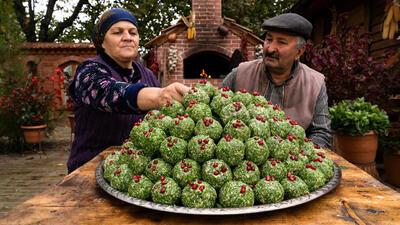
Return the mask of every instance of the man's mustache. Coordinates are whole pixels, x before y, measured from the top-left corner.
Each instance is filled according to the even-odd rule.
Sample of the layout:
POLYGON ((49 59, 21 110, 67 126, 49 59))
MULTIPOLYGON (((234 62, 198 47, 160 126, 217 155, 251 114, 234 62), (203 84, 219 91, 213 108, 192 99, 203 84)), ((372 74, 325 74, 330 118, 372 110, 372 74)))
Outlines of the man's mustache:
POLYGON ((265 57, 268 57, 272 58, 279 59, 279 55, 275 52, 271 52, 271 53, 266 52, 265 55, 265 57))

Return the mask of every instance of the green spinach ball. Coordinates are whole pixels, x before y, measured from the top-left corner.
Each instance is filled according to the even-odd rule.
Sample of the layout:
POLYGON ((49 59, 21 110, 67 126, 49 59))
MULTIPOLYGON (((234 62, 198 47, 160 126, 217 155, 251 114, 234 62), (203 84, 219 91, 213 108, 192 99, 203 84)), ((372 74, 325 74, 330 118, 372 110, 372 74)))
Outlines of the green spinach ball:
POLYGON ((127 164, 131 170, 133 174, 138 174, 142 173, 150 160, 150 158, 144 155, 144 153, 142 151, 134 149, 127 149, 129 150, 124 150, 125 152, 126 153, 120 156, 125 156, 120 161, 121 164, 127 164))
POLYGON ((275 104, 271 108, 270 106, 272 105, 269 105, 268 109, 269 107, 270 111, 269 109, 269 114, 270 118, 276 117, 276 118, 284 120, 285 118, 286 120, 286 115, 284 111, 282 110, 281 110, 279 106, 275 104))
POLYGON ((144 121, 139 121, 141 122, 134 123, 134 125, 130 133, 130 138, 132 141, 135 147, 139 149, 143 149, 145 144, 144 142, 145 138, 146 137, 142 135, 144 131, 146 131, 150 128, 150 124, 149 123, 144 121))
POLYGON ((167 103, 162 106, 161 111, 164 114, 171 117, 172 118, 174 118, 179 115, 182 116, 184 115, 185 108, 184 107, 181 103, 176 100, 168 100, 167 103))
POLYGON ((258 166, 253 162, 247 160, 243 160, 233 171, 234 177, 238 180, 250 185, 254 185, 259 181, 260 177, 260 172, 258 166))
POLYGON ((196 180, 198 181, 191 182, 187 185, 186 185, 182 191, 182 204, 187 207, 192 208, 213 208, 216 202, 217 197, 217 193, 215 189, 209 184, 207 182, 200 180, 196 180))
MULTIPOLYGON (((121 165, 119 164, 110 163, 108 164, 104 167, 104 178, 109 182, 111 181, 111 177, 112 177, 115 171, 119 169, 121 165)), ((105 164, 104 162, 103 166, 105 164)))
POLYGON ((286 137, 288 134, 291 127, 291 126, 288 120, 284 119, 282 119, 275 117, 271 117, 273 118, 269 120, 270 124, 271 131, 271 135, 277 135, 281 137, 286 137))
POLYGON ((260 179, 257 183, 254 188, 255 197, 256 201, 262 204, 268 204, 275 203, 283 201, 284 197, 284 190, 281 184, 273 177, 266 176, 264 179, 260 179))
POLYGON ((195 88, 199 90, 203 90, 210 98, 214 95, 214 89, 215 89, 213 85, 209 82, 206 80, 202 80, 198 82, 195 86, 195 88))
POLYGON ((223 130, 221 124, 216 120, 210 117, 207 117, 203 118, 197 122, 194 131, 195 135, 205 135, 210 137, 216 141, 218 141, 220 138, 223 130))
POLYGON ((255 163, 260 166, 264 164, 267 160, 269 156, 269 151, 268 147, 263 138, 256 137, 252 137, 252 138, 247 139, 245 143, 246 155, 246 159, 251 161, 255 163))
POLYGON ((287 173, 287 176, 280 182, 282 186, 285 191, 285 199, 290 199, 299 197, 305 195, 309 193, 308 187, 307 185, 301 178, 291 174, 292 173, 287 173))
POLYGON ((235 94, 233 91, 228 88, 229 87, 223 86, 225 87, 219 87, 214 90, 214 97, 223 93, 228 95, 231 98, 233 98, 235 94))
POLYGON ((191 102, 188 106, 185 111, 185 113, 189 115, 190 119, 191 118, 196 122, 206 117, 210 117, 212 116, 212 112, 210 107, 207 105, 203 103, 191 102))
POLYGON ((187 108, 191 102, 196 102, 200 103, 209 104, 210 100, 210 98, 207 93, 200 89, 197 89, 193 87, 194 88, 192 88, 185 92, 182 98, 182 104, 187 108))
POLYGON ((156 159, 151 160, 146 167, 144 173, 145 176, 149 178, 152 182, 155 182, 160 179, 159 178, 163 176, 166 177, 171 177, 172 175, 172 166, 160 158, 156 158, 156 159))
POLYGON ((261 94, 257 92, 253 92, 252 95, 253 96, 251 100, 250 104, 257 104, 255 103, 261 104, 265 106, 268 105, 268 102, 263 95, 262 97, 261 94))
POLYGON ((166 162, 172 164, 170 165, 174 165, 178 162, 186 157, 187 153, 187 142, 183 139, 172 136, 170 136, 163 141, 160 146, 160 150, 161 156, 166 162))
POLYGON ((152 110, 148 112, 145 116, 143 120, 147 122, 151 123, 154 118, 154 117, 162 115, 160 114, 162 113, 158 110, 152 110))
POLYGON ((127 194, 132 197, 140 199, 148 199, 151 195, 153 184, 150 179, 143 175, 138 175, 140 174, 132 176, 132 180, 129 185, 127 194))
POLYGON ((250 136, 251 132, 247 125, 242 121, 240 120, 232 120, 227 123, 224 128, 224 134, 226 135, 233 136, 233 137, 242 141, 244 141, 251 137, 250 136))
POLYGON ((271 136, 270 127, 269 122, 264 119, 263 117, 259 116, 257 116, 257 117, 250 120, 248 124, 248 128, 249 127, 251 132, 251 136, 257 136, 266 139, 271 136))
POLYGON ((203 164, 202 167, 202 176, 203 180, 207 182, 211 185, 217 190, 222 187, 222 185, 228 181, 232 180, 232 172, 229 166, 224 161, 216 159, 211 159, 203 164))
POLYGON ((211 159, 214 158, 216 146, 213 139, 208 136, 202 135, 199 135, 195 136, 189 141, 188 146, 188 154, 190 158, 200 163, 202 163, 211 159))
POLYGON ((219 201, 223 206, 227 208, 244 207, 253 206, 254 204, 254 193, 250 186, 240 181, 229 181, 224 184, 221 189, 219 195, 219 201))
POLYGON ((113 174, 111 174, 110 182, 110 186, 115 189, 125 192, 127 191, 132 176, 132 172, 126 164, 122 164, 113 174))
POLYGON ((306 164, 304 169, 299 173, 299 175, 307 185, 309 189, 311 192, 321 187, 325 184, 326 179, 323 173, 318 169, 314 166, 310 164, 306 164))
POLYGON ((261 167, 261 177, 265 177, 267 176, 272 177, 279 181, 281 181, 286 176, 287 172, 284 162, 283 162, 278 159, 273 158, 269 158, 265 164, 261 167))
POLYGON ((314 149, 314 145, 311 139, 305 138, 303 142, 300 143, 300 149, 305 153, 308 158, 312 158, 316 157, 316 153, 314 149))
POLYGON ((223 139, 222 137, 221 139, 217 145, 216 151, 216 155, 217 159, 223 160, 225 162, 230 166, 235 166, 239 164, 244 158, 245 152, 245 146, 242 141, 231 136, 225 135, 223 139))
POLYGON ((236 120, 240 120, 246 123, 247 122, 248 122, 250 118, 249 113, 246 107, 243 103, 237 102, 233 102, 235 103, 231 103, 223 107, 220 113, 220 117, 223 123, 223 124, 227 124, 229 121, 236 120))
POLYGON ((111 165, 116 165, 120 164, 119 159, 120 155, 119 157, 120 153, 121 155, 120 151, 117 151, 113 152, 107 155, 106 159, 104 161, 103 165, 103 169, 107 169, 105 168, 111 165))
POLYGON ((172 135, 170 136, 175 136, 183 139, 188 140, 190 139, 194 130, 195 124, 193 120, 186 114, 183 116, 177 116, 174 120, 171 127, 170 126, 169 133, 172 135))
POLYGON ((288 172, 295 174, 298 174, 304 167, 307 161, 307 159, 306 157, 301 155, 297 155, 292 152, 290 152, 288 157, 285 161, 285 166, 288 172), (303 158, 300 157, 305 157, 305 159, 303 158))
POLYGON ((160 177, 158 181, 153 186, 151 195, 153 202, 158 203, 169 205, 175 205, 178 203, 181 196, 181 190, 179 186, 172 178, 166 177, 160 177))
POLYGON ((151 123, 151 126, 157 128, 161 129, 165 132, 169 132, 168 131, 171 126, 173 122, 173 119, 169 116, 164 115, 166 114, 162 114, 159 116, 155 116, 151 123))
POLYGON ((258 103, 253 103, 255 104, 250 104, 247 108, 249 112, 250 118, 262 117, 263 118, 270 118, 269 116, 269 112, 268 108, 265 108, 262 104, 258 103))
POLYGON ((143 153, 147 156, 151 157, 157 152, 158 152, 162 141, 167 137, 165 133, 162 129, 158 128, 154 128, 152 127, 142 133, 142 137, 144 137, 144 142, 143 153))
POLYGON ((247 106, 251 103, 252 97, 253 96, 244 89, 242 90, 238 90, 240 91, 235 92, 235 94, 233 98, 233 101, 236 102, 241 102, 245 105, 247 106))
POLYGON ((306 136, 304 128, 299 125, 296 121, 292 120, 289 121, 289 122, 291 125, 291 129, 290 127, 289 133, 290 133, 298 139, 300 144, 306 137, 306 136))
POLYGON ((210 105, 213 111, 218 115, 220 115, 220 113, 223 107, 227 105, 232 103, 233 102, 232 97, 225 93, 220 93, 219 95, 215 95, 212 100, 210 105))
POLYGON ((266 142, 270 151, 270 157, 276 158, 282 161, 285 160, 288 156, 290 151, 294 148, 291 142, 288 141, 281 138, 280 136, 276 135, 274 136, 272 136, 267 139, 266 138, 266 142))
POLYGON ((320 157, 316 158, 315 158, 310 161, 310 164, 319 169, 324 175, 327 180, 330 180, 333 176, 334 172, 332 167, 329 164, 328 160, 323 159, 320 157))
POLYGON ((195 180, 200 179, 201 175, 201 168, 199 164, 195 161, 191 159, 183 159, 175 165, 172 172, 172 176, 173 178, 181 187, 185 187, 188 183, 195 180))

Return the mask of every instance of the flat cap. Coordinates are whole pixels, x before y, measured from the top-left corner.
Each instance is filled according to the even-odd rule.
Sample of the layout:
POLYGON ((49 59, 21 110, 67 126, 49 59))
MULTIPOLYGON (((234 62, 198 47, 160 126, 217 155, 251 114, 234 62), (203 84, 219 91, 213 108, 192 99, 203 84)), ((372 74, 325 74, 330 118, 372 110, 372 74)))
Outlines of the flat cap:
POLYGON ((266 30, 277 31, 283 32, 286 33, 293 35, 297 35, 301 36, 307 40, 311 37, 311 33, 313 28, 312 24, 306 19, 303 17, 295 13, 285 13, 269 19, 265 20, 263 24, 262 23, 262 28, 266 30))

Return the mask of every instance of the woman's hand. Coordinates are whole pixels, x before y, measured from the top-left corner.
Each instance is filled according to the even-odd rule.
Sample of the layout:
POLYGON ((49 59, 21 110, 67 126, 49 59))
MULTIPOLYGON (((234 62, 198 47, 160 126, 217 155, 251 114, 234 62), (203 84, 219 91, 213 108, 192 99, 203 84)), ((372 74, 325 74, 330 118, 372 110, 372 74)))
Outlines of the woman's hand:
POLYGON ((161 88, 160 95, 159 94, 160 98, 159 105, 160 107, 165 104, 167 103, 167 101, 174 99, 180 102, 182 101, 182 97, 185 92, 190 88, 180 83, 175 82, 163 88, 161 88))
POLYGON ((182 101, 182 95, 190 88, 180 83, 176 82, 163 88, 159 88, 147 87, 140 90, 137 97, 137 104, 139 108, 143 111, 160 108, 170 100, 174 99, 180 102, 182 101))

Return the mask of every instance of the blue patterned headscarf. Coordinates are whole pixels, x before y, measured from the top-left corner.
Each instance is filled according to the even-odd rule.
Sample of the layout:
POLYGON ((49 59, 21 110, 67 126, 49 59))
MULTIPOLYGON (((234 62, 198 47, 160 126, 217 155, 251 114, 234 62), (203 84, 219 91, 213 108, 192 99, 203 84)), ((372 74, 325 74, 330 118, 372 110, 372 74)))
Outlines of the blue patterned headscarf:
POLYGON ((138 25, 137 22, 135 18, 129 11, 122 9, 117 8, 113 8, 103 13, 99 20, 98 21, 93 28, 91 38, 96 48, 98 54, 104 51, 104 50, 101 45, 104 39, 105 34, 112 25, 120 21, 128 21, 135 25, 138 29, 138 25))

